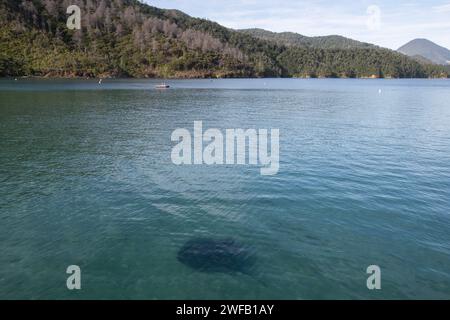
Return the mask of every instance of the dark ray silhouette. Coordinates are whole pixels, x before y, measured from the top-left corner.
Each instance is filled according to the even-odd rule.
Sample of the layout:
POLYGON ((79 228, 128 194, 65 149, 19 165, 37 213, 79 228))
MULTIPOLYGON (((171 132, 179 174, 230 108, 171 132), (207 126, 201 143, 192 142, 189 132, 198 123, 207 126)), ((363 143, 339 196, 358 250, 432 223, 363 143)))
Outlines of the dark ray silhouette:
POLYGON ((228 273, 239 272, 247 274, 250 272, 255 261, 253 251, 251 247, 241 244, 237 240, 230 238, 221 239, 207 238, 195 238, 186 242, 179 251, 177 257, 178 261, 196 270, 204 272, 217 272, 228 273))

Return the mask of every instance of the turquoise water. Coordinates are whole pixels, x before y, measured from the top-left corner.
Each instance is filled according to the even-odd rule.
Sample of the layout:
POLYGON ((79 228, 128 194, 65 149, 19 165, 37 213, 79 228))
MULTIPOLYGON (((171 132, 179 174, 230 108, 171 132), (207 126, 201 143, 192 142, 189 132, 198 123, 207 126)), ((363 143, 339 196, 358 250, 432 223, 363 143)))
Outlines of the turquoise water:
POLYGON ((450 299, 450 80, 304 80, 288 79, 171 81, 172 89, 158 92, 152 88, 159 81, 143 80, 107 80, 100 86, 94 81, 18 80, 0 80, 0 298, 49 299, 269 299, 450 299), (171 163, 171 132, 177 128, 193 129, 193 122, 202 120, 204 128, 280 128, 280 170, 276 176, 261 176, 258 166, 177 166, 171 163), (182 246, 195 238, 232 239, 253 250, 248 272, 206 272, 189 267, 178 260, 177 255, 182 246), (66 287, 66 267, 78 264, 82 270, 81 291, 69 291, 66 287), (382 290, 368 291, 366 267, 380 265, 382 290))

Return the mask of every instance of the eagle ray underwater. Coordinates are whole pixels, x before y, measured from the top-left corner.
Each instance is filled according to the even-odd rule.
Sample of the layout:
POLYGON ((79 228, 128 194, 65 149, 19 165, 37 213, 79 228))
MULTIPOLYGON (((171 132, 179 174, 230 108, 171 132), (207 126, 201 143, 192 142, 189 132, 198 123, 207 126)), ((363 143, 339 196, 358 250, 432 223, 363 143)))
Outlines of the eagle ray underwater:
POLYGON ((180 249, 177 256, 178 261, 191 268, 202 272, 215 273, 234 273, 238 272, 246 274, 249 274, 255 263, 254 250, 249 246, 243 244, 232 238, 217 239, 209 238, 193 238, 185 243, 180 249))

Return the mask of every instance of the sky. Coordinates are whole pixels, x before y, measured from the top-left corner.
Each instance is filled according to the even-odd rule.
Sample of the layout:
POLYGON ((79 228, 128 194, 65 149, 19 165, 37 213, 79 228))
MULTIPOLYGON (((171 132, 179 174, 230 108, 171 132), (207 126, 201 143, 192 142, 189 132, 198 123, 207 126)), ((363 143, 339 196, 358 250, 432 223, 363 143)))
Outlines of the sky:
POLYGON ((359 0, 286 0, 282 1, 276 0, 142 0, 148 4, 161 8, 180 10, 194 17, 205 18, 219 23, 227 27, 237 29, 257 27, 276 32, 290 31, 310 36, 339 35, 393 49, 397 49, 404 44, 416 38, 425 38, 450 49, 450 0, 359 0))

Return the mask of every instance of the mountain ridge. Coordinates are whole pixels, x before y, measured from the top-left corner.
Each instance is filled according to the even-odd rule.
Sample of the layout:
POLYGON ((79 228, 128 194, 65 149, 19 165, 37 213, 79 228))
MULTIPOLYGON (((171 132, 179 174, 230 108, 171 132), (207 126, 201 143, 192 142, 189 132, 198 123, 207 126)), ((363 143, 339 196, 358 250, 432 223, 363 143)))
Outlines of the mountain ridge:
POLYGON ((251 35, 264 40, 274 41, 278 43, 289 47, 293 46, 308 47, 323 49, 342 49, 365 48, 381 48, 375 45, 358 41, 339 35, 316 36, 312 37, 305 36, 294 32, 274 32, 258 28, 251 28, 249 29, 238 29, 237 31, 251 35))
POLYGON ((443 65, 450 65, 450 50, 431 41, 427 39, 421 38, 416 39, 412 40, 399 48, 398 51, 408 56, 412 57, 416 56, 420 56, 436 64, 443 65))

